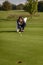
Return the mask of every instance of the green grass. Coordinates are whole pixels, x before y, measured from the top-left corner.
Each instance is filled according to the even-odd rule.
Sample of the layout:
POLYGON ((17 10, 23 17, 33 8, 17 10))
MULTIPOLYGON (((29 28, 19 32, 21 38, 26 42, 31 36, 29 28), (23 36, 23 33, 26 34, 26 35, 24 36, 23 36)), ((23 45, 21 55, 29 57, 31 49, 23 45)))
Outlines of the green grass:
POLYGON ((15 19, 13 20, 7 20, 8 15, 13 14, 17 14, 19 16, 21 14, 23 14, 24 16, 25 12, 27 17, 27 12, 21 11, 3 11, 5 12, 1 11, 0 12, 0 65, 43 65, 43 13, 39 13, 39 16, 37 17, 33 17, 32 20, 29 21, 29 16, 28 18, 27 25, 25 29, 25 32, 22 33, 22 38, 19 33, 15 32, 16 28, 16 23, 15 19), (19 63, 16 62, 21 61, 23 62, 19 64, 19 63))

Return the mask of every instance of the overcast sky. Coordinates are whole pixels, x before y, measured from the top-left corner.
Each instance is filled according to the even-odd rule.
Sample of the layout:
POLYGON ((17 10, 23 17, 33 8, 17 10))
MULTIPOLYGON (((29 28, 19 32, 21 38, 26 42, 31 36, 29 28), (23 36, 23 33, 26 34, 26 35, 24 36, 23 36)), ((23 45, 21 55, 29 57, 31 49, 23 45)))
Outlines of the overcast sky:
MULTIPOLYGON (((27 1, 25 0, 7 0, 14 4, 25 3, 27 1)), ((4 3, 2 2, 6 0, 0 0, 0 4, 4 3)))
MULTIPOLYGON (((27 1, 25 0, 7 0, 14 4, 25 3, 27 1)), ((0 0, 0 4, 1 4, 6 0, 0 0)))

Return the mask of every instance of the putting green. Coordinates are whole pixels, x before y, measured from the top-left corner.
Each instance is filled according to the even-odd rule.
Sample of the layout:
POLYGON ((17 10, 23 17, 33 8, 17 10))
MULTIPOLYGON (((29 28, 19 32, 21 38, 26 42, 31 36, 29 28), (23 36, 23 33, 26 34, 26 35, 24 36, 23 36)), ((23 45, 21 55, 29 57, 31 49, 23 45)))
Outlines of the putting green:
POLYGON ((0 65, 43 65, 43 13, 39 13, 39 16, 37 17, 33 17, 31 21, 30 19, 30 22, 28 17, 27 25, 25 29, 25 32, 22 33, 22 36, 20 36, 20 34, 15 31, 16 29, 16 23, 15 19, 11 20, 7 20, 6 18, 9 14, 10 13, 11 14, 12 13, 16 14, 15 13, 19 15, 21 13, 25 13, 23 15, 26 13, 27 16, 27 13, 23 11, 7 11, 9 12, 3 11, 5 12, 1 11, 0 14, 0 65))

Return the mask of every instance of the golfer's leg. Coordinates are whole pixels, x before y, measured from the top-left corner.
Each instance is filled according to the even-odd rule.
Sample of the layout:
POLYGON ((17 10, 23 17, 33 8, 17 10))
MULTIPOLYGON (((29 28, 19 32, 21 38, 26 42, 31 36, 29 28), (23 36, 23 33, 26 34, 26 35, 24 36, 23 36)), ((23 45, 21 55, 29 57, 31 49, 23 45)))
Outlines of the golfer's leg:
POLYGON ((18 29, 20 33, 21 31, 21 25, 18 25, 18 29))
POLYGON ((26 23, 22 23, 24 24, 20 27, 22 27, 22 30, 23 32, 26 25, 26 23))

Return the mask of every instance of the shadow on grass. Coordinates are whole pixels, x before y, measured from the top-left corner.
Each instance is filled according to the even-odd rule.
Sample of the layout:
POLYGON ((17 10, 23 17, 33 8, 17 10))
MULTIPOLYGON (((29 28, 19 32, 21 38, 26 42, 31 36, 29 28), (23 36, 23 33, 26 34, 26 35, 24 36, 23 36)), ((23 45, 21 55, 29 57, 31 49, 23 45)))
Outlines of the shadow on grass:
POLYGON ((16 33, 18 31, 0 31, 0 33, 12 33, 12 32, 16 33))
POLYGON ((0 22, 7 21, 16 21, 13 19, 0 19, 0 22))

